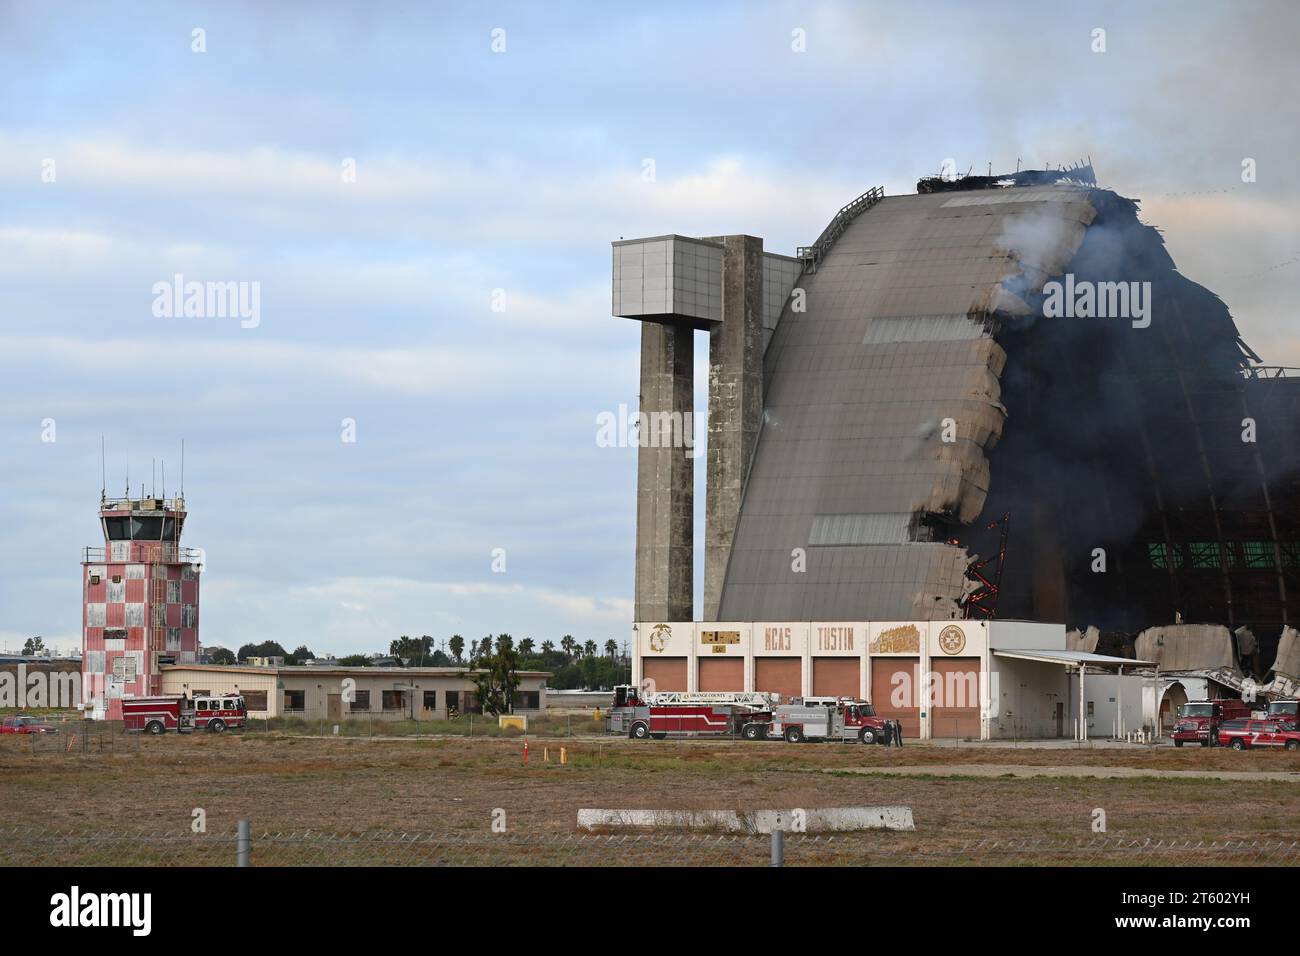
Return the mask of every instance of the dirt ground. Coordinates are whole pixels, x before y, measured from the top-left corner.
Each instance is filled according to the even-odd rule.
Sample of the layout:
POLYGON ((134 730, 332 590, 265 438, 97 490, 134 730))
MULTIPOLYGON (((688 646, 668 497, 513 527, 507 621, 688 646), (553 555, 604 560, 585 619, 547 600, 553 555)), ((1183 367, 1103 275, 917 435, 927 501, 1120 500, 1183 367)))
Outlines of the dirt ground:
POLYGON ((574 741, 565 766, 558 765, 558 746, 550 744, 550 764, 544 762, 541 742, 534 742, 525 768, 520 741, 320 739, 231 734, 144 739, 137 753, 34 754, 13 738, 0 742, 0 826, 87 830, 175 830, 188 828, 194 808, 205 809, 209 828, 232 830, 237 819, 249 819, 258 830, 486 832, 500 807, 514 833, 572 834, 578 807, 739 810, 899 803, 913 808, 917 839, 952 842, 972 839, 1090 837, 1094 808, 1105 809, 1108 836, 1137 839, 1296 839, 1300 786, 1283 781, 1229 782, 1200 778, 1013 776, 991 773, 999 764, 1023 767, 1117 767, 1191 771, 1206 769, 1300 772, 1300 754, 1190 750, 1098 751, 906 748, 899 750, 820 744, 675 741, 574 741), (902 776, 825 772, 875 766, 900 768, 902 776), (989 768, 985 777, 959 771, 973 765, 989 768), (945 764, 960 768, 954 775, 932 775, 945 764), (929 775, 907 774, 907 767, 929 767, 929 775))

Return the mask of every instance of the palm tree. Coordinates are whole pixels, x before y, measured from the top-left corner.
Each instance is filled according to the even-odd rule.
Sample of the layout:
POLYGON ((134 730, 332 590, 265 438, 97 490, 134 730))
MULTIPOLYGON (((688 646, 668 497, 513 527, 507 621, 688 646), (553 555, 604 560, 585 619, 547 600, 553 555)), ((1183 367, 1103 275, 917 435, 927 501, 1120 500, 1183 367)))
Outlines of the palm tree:
POLYGON ((541 644, 541 650, 543 654, 550 654, 554 653, 555 647, 553 641, 547 640, 541 644))
POLYGON ((534 642, 532 638, 524 638, 519 642, 518 651, 521 656, 531 656, 534 652, 534 642))
POLYGON ((458 634, 454 634, 448 641, 448 647, 457 663, 461 661, 465 645, 464 638, 458 634))
POLYGON ((565 635, 561 641, 561 647, 567 656, 572 658, 574 655, 576 644, 571 635, 565 635))
POLYGON ((617 654, 617 644, 612 638, 605 643, 604 647, 605 653, 609 658, 614 659, 617 654))
POLYGON ((597 645, 595 641, 588 639, 583 646, 584 652, 587 657, 595 657, 597 650, 597 645))

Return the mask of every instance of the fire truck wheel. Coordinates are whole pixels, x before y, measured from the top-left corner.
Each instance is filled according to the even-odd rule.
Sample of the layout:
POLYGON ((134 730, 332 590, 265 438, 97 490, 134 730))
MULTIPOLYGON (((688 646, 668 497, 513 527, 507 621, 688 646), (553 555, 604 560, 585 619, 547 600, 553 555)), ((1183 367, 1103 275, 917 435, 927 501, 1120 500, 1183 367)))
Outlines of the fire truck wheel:
POLYGON ((805 738, 800 728, 796 727, 790 727, 785 731, 784 738, 789 743, 799 743, 805 738))
POLYGON ((1180 739, 1174 739, 1174 745, 1177 747, 1182 747, 1184 742, 1180 739))
POLYGON ((645 739, 649 736, 648 725, 639 722, 632 725, 629 734, 630 738, 635 739, 645 739))
POLYGON ((859 741, 865 745, 871 745, 876 743, 876 737, 874 731, 869 728, 864 728, 859 735, 859 741))
POLYGON ((154 720, 149 722, 145 728, 148 733, 154 735, 159 735, 165 733, 165 728, 161 721, 154 720))
POLYGON ((762 735, 760 725, 756 724, 746 724, 742 730, 742 737, 746 740, 756 740, 760 739, 762 735))
POLYGON ((1210 742, 1208 738, 1205 740, 1200 741, 1200 746, 1205 747, 1210 747, 1210 742))
POLYGON ((1290 740, 1286 742, 1285 748, 1290 751, 1294 751, 1300 748, 1300 741, 1290 740))
POLYGON ((226 728, 225 723, 219 719, 215 719, 210 721, 207 727, 208 731, 214 733, 222 733, 226 728))
POLYGON ((1246 746, 1244 740, 1241 738, 1233 738, 1230 744, 1231 749, 1238 750, 1243 750, 1246 746))
POLYGON ((667 735, 666 733, 651 733, 650 735, 652 739, 661 740, 666 739, 667 735))

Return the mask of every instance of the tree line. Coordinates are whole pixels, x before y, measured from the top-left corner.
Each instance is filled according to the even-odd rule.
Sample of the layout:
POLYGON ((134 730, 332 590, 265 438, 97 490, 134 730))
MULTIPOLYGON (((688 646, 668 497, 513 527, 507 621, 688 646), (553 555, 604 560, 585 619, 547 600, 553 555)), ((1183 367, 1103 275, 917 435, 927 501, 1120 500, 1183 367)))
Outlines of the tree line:
MULTIPOLYGON (((595 640, 578 641, 566 634, 557 642, 546 639, 539 644, 532 638, 514 639, 510 634, 488 635, 479 640, 468 640, 455 633, 437 647, 433 637, 404 635, 390 642, 388 655, 351 654, 337 659, 337 666, 373 666, 382 661, 385 666, 424 667, 446 667, 465 666, 471 671, 549 671, 553 675, 548 684, 552 689, 607 689, 630 680, 630 659, 621 653, 617 642, 611 639, 599 646, 595 640)), ((274 640, 256 644, 244 644, 236 653, 222 647, 210 648, 209 659, 216 664, 244 663, 251 657, 280 657, 289 666, 301 665, 318 657, 304 644, 289 652, 274 640)))

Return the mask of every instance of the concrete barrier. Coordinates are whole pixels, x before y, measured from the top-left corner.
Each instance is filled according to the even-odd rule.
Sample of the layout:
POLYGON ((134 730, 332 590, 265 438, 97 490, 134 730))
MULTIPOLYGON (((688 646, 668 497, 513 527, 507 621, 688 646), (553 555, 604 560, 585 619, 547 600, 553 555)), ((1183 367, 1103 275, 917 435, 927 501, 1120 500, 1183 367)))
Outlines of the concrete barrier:
POLYGON ((874 829, 915 830, 911 807, 899 806, 857 807, 775 810, 744 812, 729 810, 642 810, 578 809, 577 828, 589 831, 675 829, 767 834, 776 830, 800 832, 832 832, 874 829))

